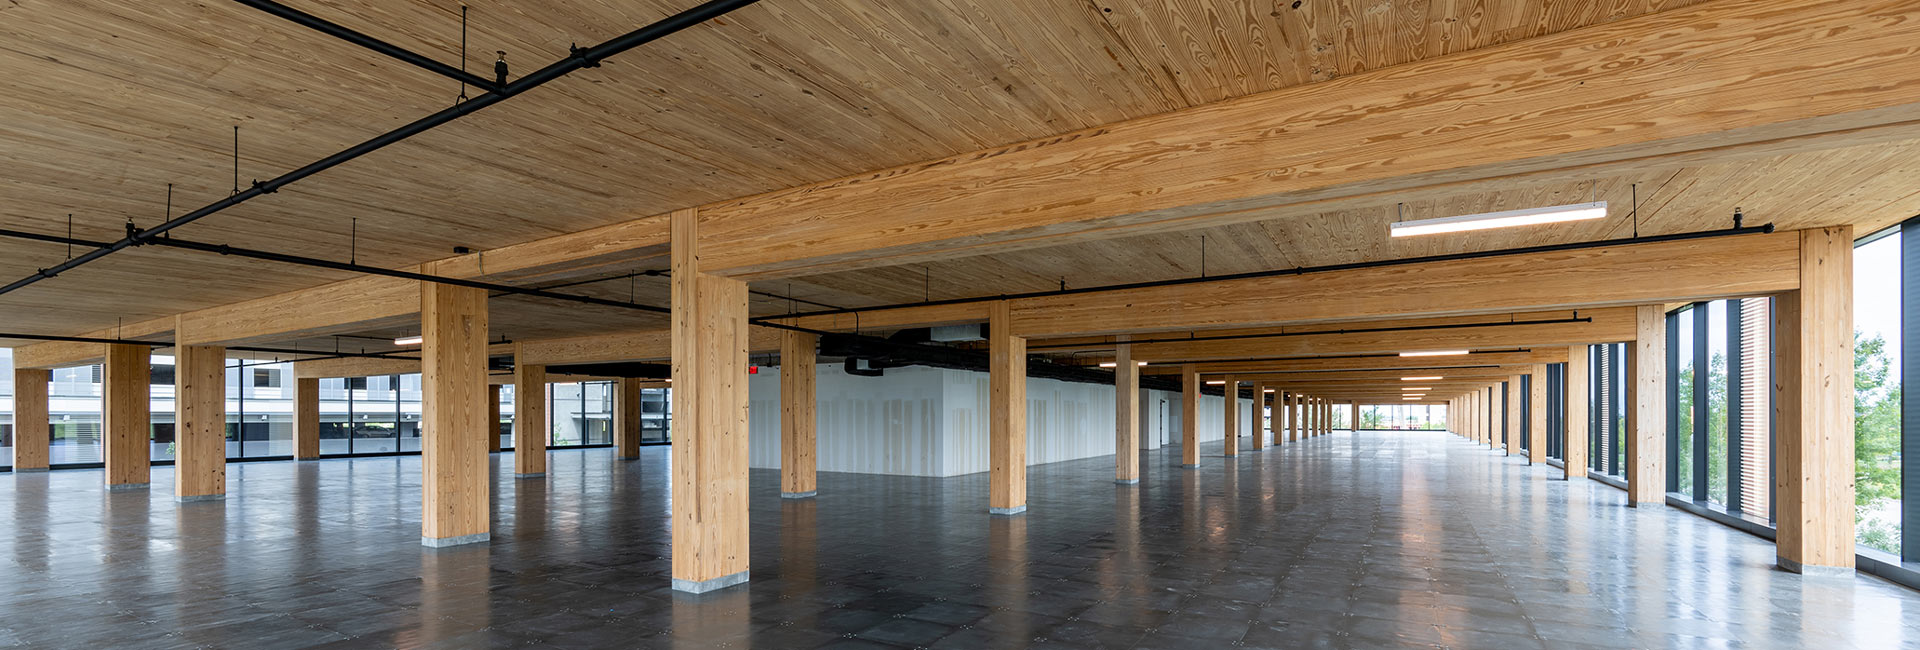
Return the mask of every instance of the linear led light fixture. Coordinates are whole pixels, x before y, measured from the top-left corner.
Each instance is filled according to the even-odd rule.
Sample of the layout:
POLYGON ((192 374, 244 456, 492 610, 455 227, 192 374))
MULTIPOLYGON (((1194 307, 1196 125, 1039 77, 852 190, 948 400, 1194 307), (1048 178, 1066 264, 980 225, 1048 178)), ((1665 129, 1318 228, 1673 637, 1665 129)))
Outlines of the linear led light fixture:
POLYGON ((417 335, 405 337, 397 338, 393 340, 394 345, 401 346, 419 345, 423 343, 423 336, 417 335))
POLYGON ((1390 236, 1397 237, 1458 232, 1604 218, 1607 213, 1605 201, 1596 201, 1589 203, 1521 209, 1459 216, 1424 219, 1391 223, 1390 236))
MULTIPOLYGON (((1117 368, 1117 362, 1104 362, 1097 365, 1102 368, 1117 368)), ((1144 361, 1140 361, 1135 363, 1138 366, 1145 366, 1149 364, 1144 361)))
POLYGON ((1420 400, 1425 398, 1421 397, 1414 396, 1412 397, 1403 397, 1403 401, 1415 401, 1420 400))
POLYGON ((1213 380, 1205 382, 1208 385, 1224 385, 1226 381, 1222 380, 1213 380))
POLYGON ((1401 381, 1431 381, 1443 379, 1441 376, 1419 376, 1415 377, 1402 377, 1401 381))
POLYGON ((1468 350, 1445 350, 1443 351, 1435 351, 1405 352, 1399 353, 1399 357, 1420 357, 1443 356, 1451 356, 1466 355, 1471 352, 1468 350))

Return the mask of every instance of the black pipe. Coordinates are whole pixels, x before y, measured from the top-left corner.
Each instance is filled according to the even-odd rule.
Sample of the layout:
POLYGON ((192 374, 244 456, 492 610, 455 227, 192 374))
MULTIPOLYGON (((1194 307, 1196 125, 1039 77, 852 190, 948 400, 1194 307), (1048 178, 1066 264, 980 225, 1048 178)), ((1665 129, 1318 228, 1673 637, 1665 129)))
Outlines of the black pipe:
POLYGON ((487 92, 377 136, 319 160, 266 181, 255 181, 253 185, 239 192, 145 230, 134 230, 121 239, 0 287, 0 294, 8 293, 78 267, 137 244, 150 242, 171 230, 277 190, 282 187, 432 129, 583 68, 598 67, 604 59, 753 3, 758 0, 711 0, 702 4, 588 49, 575 48, 570 55, 494 91, 487 92))
POLYGON ((496 82, 397 46, 363 33, 270 0, 235 0, 242 4, 288 20, 295 23, 429 71, 489 91, 499 90, 500 86, 496 82))
POLYGON ((1474 323, 1460 323, 1408 326, 1270 333, 1226 335, 1176 338, 1140 339, 1094 343, 1062 343, 1029 345, 1027 349, 1082 348, 1099 348, 1166 343, 1175 343, 1268 338, 1338 334, 1375 333, 1472 328, 1592 322, 1592 317, 1574 317, 1560 319, 1474 323))
POLYGON ((1328 272, 1510 256, 1515 255, 1721 237, 1774 232, 1774 226, 1770 223, 1760 226, 1581 242, 1574 242, 1518 248, 1448 254, 1311 267, 1260 271, 1224 275, 1183 278, 1089 287, 963 298, 808 312, 751 319, 757 321, 836 315, 896 309, 1050 297, 1112 291, 1173 286, 1270 277, 1314 274, 1328 272))

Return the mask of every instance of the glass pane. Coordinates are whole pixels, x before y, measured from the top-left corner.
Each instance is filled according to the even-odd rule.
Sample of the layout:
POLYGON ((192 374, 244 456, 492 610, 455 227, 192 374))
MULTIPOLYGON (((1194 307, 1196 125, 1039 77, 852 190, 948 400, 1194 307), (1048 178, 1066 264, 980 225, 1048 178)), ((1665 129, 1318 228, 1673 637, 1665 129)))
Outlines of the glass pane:
POLYGON ((500 430, 501 448, 511 450, 514 446, 514 386, 510 383, 501 386, 501 402, 500 407, 501 419, 500 430))
POLYGON ((350 411, 351 405, 348 399, 347 382, 344 378, 321 378, 319 382, 320 429, 318 437, 321 455, 340 455, 350 453, 350 411))
POLYGON ((1686 309, 1676 314, 1677 328, 1670 342, 1669 355, 1673 355, 1677 362, 1675 375, 1668 380, 1674 388, 1673 421, 1677 423, 1671 433, 1672 444, 1677 445, 1677 455, 1671 471, 1675 472, 1678 492, 1691 494, 1695 479, 1693 472, 1694 444, 1693 440, 1694 404, 1693 396, 1694 356, 1694 330, 1696 309, 1686 309))
POLYGON ((1708 497, 1711 502, 1725 504, 1728 496, 1728 426, 1729 390, 1727 361, 1728 329, 1727 313, 1728 303, 1723 300, 1709 303, 1707 308, 1708 376, 1706 414, 1708 439, 1707 443, 1708 497))
POLYGON ((554 447, 577 446, 583 443, 582 416, 582 384, 577 382, 571 383, 549 384, 551 430, 549 445, 554 447))
POLYGON ((101 442, 102 403, 99 366, 53 369, 50 399, 51 439, 49 450, 49 462, 53 465, 80 463, 100 463, 104 460, 101 442))
POLYGON ((1855 336, 1855 411, 1856 535, 1860 544, 1898 554, 1901 543, 1901 455, 1901 368, 1900 363, 1901 303, 1900 232, 1856 248, 1854 276, 1855 336))

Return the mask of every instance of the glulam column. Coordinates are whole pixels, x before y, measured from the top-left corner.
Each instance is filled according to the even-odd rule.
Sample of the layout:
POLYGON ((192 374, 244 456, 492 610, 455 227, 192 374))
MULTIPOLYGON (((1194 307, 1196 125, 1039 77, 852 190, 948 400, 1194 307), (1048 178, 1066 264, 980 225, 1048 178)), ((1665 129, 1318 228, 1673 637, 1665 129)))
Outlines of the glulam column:
POLYGON ((319 433, 320 427, 319 377, 298 377, 294 379, 293 416, 294 455, 297 460, 314 460, 320 457, 319 433))
POLYGON ((1643 305, 1636 309, 1636 338, 1627 357, 1627 399, 1630 410, 1625 435, 1626 439, 1628 506, 1657 505, 1663 503, 1665 487, 1665 451, 1663 446, 1665 422, 1665 349, 1664 312, 1660 305, 1643 305))
POLYGON ((1300 423, 1302 412, 1301 406, 1302 396, 1296 393, 1291 393, 1287 396, 1288 406, 1286 441, 1293 442, 1300 440, 1300 423))
POLYGON ((1265 428, 1266 420, 1265 415, 1266 407, 1265 386, 1258 382, 1251 382, 1250 387, 1252 401, 1250 412, 1250 450, 1255 451, 1261 451, 1264 447, 1265 428))
POLYGON ((990 383, 989 408, 990 513, 998 515, 1014 515, 1027 510, 1027 466, 1026 339, 1011 334, 1011 305, 1003 301, 993 303, 989 310, 990 383))
POLYGON ((108 490, 138 489, 147 487, 150 481, 151 450, 150 387, 150 348, 142 345, 111 344, 107 346, 103 368, 102 386, 103 398, 103 447, 105 458, 105 481, 108 490))
POLYGON ((1529 403, 1528 460, 1529 464, 1544 464, 1547 458, 1547 429, 1548 425, 1547 380, 1548 367, 1544 364, 1535 364, 1531 369, 1529 380, 1529 403))
POLYGON ((642 380, 628 377, 619 379, 617 383, 617 394, 614 401, 613 430, 615 457, 620 460, 634 460, 639 457, 642 413, 642 380))
POLYGON ((487 410, 488 332, 487 292, 482 289, 430 283, 421 283, 421 356, 422 544, 431 548, 483 542, 490 538, 490 475, 489 448, 483 437, 487 410))
POLYGON ((528 479, 544 477, 547 471, 547 447, 548 437, 547 412, 547 378, 545 366, 527 362, 516 345, 514 372, 514 472, 517 479, 528 479))
POLYGON ((1576 345, 1569 348, 1568 362, 1565 368, 1566 380, 1564 385, 1565 411, 1563 454, 1565 479, 1571 480, 1577 477, 1585 477, 1587 473, 1589 436, 1589 348, 1585 345, 1576 345))
POLYGON ((1223 378, 1223 425, 1224 431, 1223 450, 1224 456, 1231 458, 1238 455, 1238 446, 1239 430, 1238 417, 1239 413, 1238 382, 1234 376, 1228 375, 1223 378))
POLYGON ((818 336, 808 332, 783 331, 781 346, 781 494, 783 498, 795 499, 812 497, 817 494, 817 362, 818 336))
POLYGON ((1504 393, 1505 419, 1503 447, 1504 455, 1511 456, 1518 451, 1523 434, 1523 404, 1527 397, 1523 388, 1524 375, 1514 375, 1508 378, 1504 393))
POLYGON ((1182 467, 1190 469, 1199 468, 1199 457, 1197 437, 1199 422, 1198 412, 1202 383, 1193 365, 1183 365, 1181 371, 1183 392, 1182 397, 1182 467))
POLYGON ((1806 574, 1848 574, 1855 565, 1854 499, 1855 491, 1853 288, 1852 228, 1844 226, 1801 231, 1800 290, 1776 295, 1776 395, 1777 412, 1776 479, 1777 565, 1786 570, 1806 574))
POLYGON ((1140 371, 1131 354, 1131 345, 1122 344, 1116 346, 1115 373, 1115 483, 1125 485, 1138 484, 1140 476, 1140 371))
POLYGON ((225 348, 216 346, 181 346, 175 351, 175 500, 181 502, 223 499, 226 493, 226 477, 225 348))
POLYGON ((701 271, 698 211, 684 208, 671 215, 671 319, 674 438, 671 455, 673 501, 672 514, 672 582, 674 590, 701 593, 747 582, 749 575, 748 478, 748 294, 745 282, 701 271))
POLYGON ((45 471, 49 468, 50 422, 50 393, 51 369, 16 368, 13 375, 14 385, 12 398, 13 408, 14 446, 13 471, 17 473, 45 471))

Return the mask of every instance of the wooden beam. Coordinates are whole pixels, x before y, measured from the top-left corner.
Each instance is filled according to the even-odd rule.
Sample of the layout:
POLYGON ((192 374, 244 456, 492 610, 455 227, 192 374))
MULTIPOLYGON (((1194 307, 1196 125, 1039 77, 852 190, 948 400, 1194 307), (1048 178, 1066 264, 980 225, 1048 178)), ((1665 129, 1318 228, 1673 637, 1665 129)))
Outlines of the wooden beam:
POLYGON ((422 362, 418 359, 393 359, 362 357, 346 357, 331 359, 318 359, 307 361, 298 361, 292 364, 295 376, 301 378, 346 378, 418 373, 422 371, 422 362))
POLYGON ((1628 390, 1627 401, 1631 412, 1627 419, 1628 505, 1633 507, 1663 504, 1666 479, 1664 440, 1666 403, 1665 398, 1665 363, 1664 310, 1659 304, 1638 307, 1639 335, 1632 345, 1627 361, 1628 390))
POLYGON ((289 339, 334 332, 407 325, 414 321, 421 308, 419 282, 381 276, 366 276, 319 286, 180 314, 180 326, 187 335, 176 335, 176 343, 183 345, 234 345, 264 341, 289 339))
POLYGON ((1014 300, 1013 324, 1018 335, 1036 338, 1108 333, 1280 326, 1297 324, 1574 309, 1736 297, 1792 290, 1798 282, 1798 234, 1784 232, 1698 240, 1685 240, 1281 276, 1014 300))
MULTIPOLYGON (((616 380, 617 394, 614 401, 613 428, 614 447, 616 459, 623 460, 633 460, 639 457, 642 415, 642 380, 630 378, 621 378, 616 380)), ((497 386, 493 390, 497 398, 497 386)))
POLYGON ((544 477, 547 471, 547 447, 548 431, 547 402, 548 380, 545 366, 527 362, 516 355, 514 370, 514 412, 513 429, 515 478, 527 479, 544 477))
POLYGON ((822 331, 852 332, 857 331, 880 331, 986 322, 989 316, 989 302, 905 306, 855 313, 777 319, 773 322, 822 331))
POLYGON ((1193 469, 1199 467, 1199 459, 1197 435, 1199 424, 1198 409, 1202 386, 1200 375, 1189 366, 1184 366, 1181 376, 1182 386, 1182 468, 1193 469))
POLYGON ((1896 2, 1792 6, 1751 0, 1706 3, 1347 76, 1334 83, 1297 86, 1038 140, 705 206, 703 239, 723 251, 710 261, 716 272, 760 277, 812 273, 975 253, 988 247, 1035 246, 1181 225, 1254 219, 1273 207, 1556 170, 1585 171, 1604 165, 1641 168, 1696 153, 1799 137, 1821 147, 1815 136, 1910 120, 1920 97, 1920 72, 1905 59, 1920 36, 1920 9, 1896 2))
POLYGON ((998 515, 1014 515, 1027 510, 1027 467, 1026 340, 1011 334, 1008 305, 1003 302, 992 303, 989 324, 990 350, 989 442, 990 470, 990 513, 998 515))
POLYGON ((1140 368, 1134 361, 1127 347, 1123 346, 1117 350, 1114 372, 1115 376, 1115 445, 1115 480, 1117 484, 1128 485, 1139 484, 1140 473, 1140 368))
POLYGON ((223 499, 226 493, 226 394, 225 349, 217 346, 186 346, 175 349, 175 500, 181 502, 223 499))
POLYGON ((1565 368, 1566 376, 1564 395, 1566 401, 1563 452, 1565 478, 1569 480, 1586 477, 1589 460, 1589 372, 1589 345, 1570 346, 1565 368))
POLYGON ((806 332, 782 331, 781 366, 781 492, 783 498, 807 498, 817 495, 817 369, 818 335, 806 332))
MULTIPOLYGON (((1557 354, 1557 350, 1541 350, 1582 342, 1631 340, 1634 314, 1629 306, 1591 309, 1538 311, 1290 325, 1281 327, 1242 327, 1208 330, 1194 330, 1137 336, 1134 354, 1137 360, 1170 364, 1193 362, 1306 362, 1312 357, 1344 357, 1355 362, 1368 355, 1402 359, 1399 363, 1458 364, 1486 355, 1521 349, 1534 353, 1557 354), (1493 350, 1460 357, 1398 357, 1398 353, 1433 350, 1493 350)), ((1102 353, 1116 349, 1113 335, 1055 337, 1046 340, 1044 349, 1051 353, 1071 352, 1090 362, 1107 360, 1102 353)))
POLYGON ((49 468, 50 419, 50 394, 51 370, 42 368, 22 368, 13 370, 12 418, 14 431, 13 438, 13 472, 45 471, 49 468))
MULTIPOLYGON (((56 341, 21 346, 13 349, 13 364, 15 368, 54 369, 103 363, 106 353, 106 344, 56 341)), ((108 339, 165 341, 171 336, 177 323, 177 317, 166 317, 131 323, 113 328, 80 333, 77 337, 108 339)))
POLYGON ((1221 373, 1239 378, 1242 382, 1259 381, 1268 383, 1332 385, 1346 382, 1367 383, 1398 386, 1404 376, 1438 376, 1445 380, 1492 379, 1509 377, 1518 372, 1529 372, 1534 364, 1464 368, 1407 370, 1397 369, 1345 371, 1221 373))
POLYGON ((744 583, 749 579, 748 470, 748 293, 744 282, 707 273, 704 258, 713 252, 699 244, 698 213, 685 209, 672 214, 672 356, 674 443, 671 447, 674 501, 672 528, 672 584, 675 591, 702 593, 744 583))
POLYGON ((115 344, 107 346, 103 367, 102 391, 103 421, 103 450, 105 458, 105 479, 108 490, 139 489, 147 487, 150 481, 151 450, 150 389, 150 348, 142 345, 115 344))
POLYGON ((1776 333, 1777 475, 1776 480, 1777 564, 1787 571, 1812 574, 1847 574, 1855 567, 1854 501, 1855 495, 1853 284, 1853 239, 1851 226, 1802 231, 1801 289, 1775 297, 1779 329, 1776 333))
POLYGON ((421 392, 422 544, 432 548, 484 542, 490 538, 491 501, 489 447, 484 439, 487 386, 488 297, 486 290, 430 283, 417 283, 422 337, 421 392))
POLYGON ((320 458, 319 431, 320 427, 319 378, 296 376, 294 380, 293 427, 295 454, 296 460, 313 460, 320 458))

